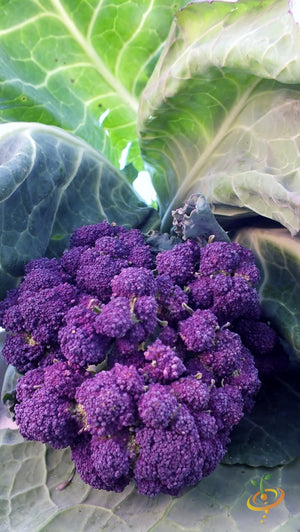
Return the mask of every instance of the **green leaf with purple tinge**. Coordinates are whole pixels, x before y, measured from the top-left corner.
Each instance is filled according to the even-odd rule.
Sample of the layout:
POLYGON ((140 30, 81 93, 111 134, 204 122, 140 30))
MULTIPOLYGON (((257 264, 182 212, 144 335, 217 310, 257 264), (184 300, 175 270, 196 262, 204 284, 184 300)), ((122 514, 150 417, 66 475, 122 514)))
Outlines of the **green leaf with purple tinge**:
POLYGON ((171 210, 175 208, 192 193, 202 193, 213 206, 215 213, 229 216, 257 214, 279 221, 294 234, 300 229, 300 138, 299 129, 300 107, 300 28, 289 11, 287 0, 240 0, 236 3, 214 2, 193 2, 178 12, 159 60, 141 98, 138 127, 142 152, 151 170, 163 217, 162 226, 164 230, 169 227, 171 210))
POLYGON ((262 273, 262 282, 259 288, 261 303, 264 315, 270 319, 280 335, 287 340, 297 356, 300 358, 300 264, 300 236, 291 237, 286 229, 268 229, 257 227, 239 230, 235 238, 239 243, 251 249, 255 254, 257 263, 262 273))

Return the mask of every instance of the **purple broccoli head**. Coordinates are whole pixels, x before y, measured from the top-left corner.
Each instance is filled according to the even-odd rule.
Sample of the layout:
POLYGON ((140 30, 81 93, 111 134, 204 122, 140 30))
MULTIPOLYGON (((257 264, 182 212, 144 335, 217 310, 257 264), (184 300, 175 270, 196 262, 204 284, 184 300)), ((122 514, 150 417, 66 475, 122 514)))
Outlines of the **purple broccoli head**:
POLYGON ((260 277, 252 252, 236 243, 214 242, 202 246, 192 240, 174 242, 168 237, 168 249, 150 248, 140 230, 103 222, 76 229, 70 240, 70 249, 65 251, 60 259, 34 259, 26 266, 24 279, 17 289, 10 291, 0 306, 0 324, 8 330, 3 350, 7 362, 14 365, 24 376, 17 381, 15 415, 22 437, 50 444, 55 448, 71 447, 73 461, 82 480, 97 489, 121 491, 133 478, 139 493, 154 496, 160 493, 179 495, 184 487, 193 485, 212 472, 225 454, 232 429, 253 406, 260 384, 254 358, 260 359, 260 367, 279 348, 276 334, 262 319, 256 286, 260 277))

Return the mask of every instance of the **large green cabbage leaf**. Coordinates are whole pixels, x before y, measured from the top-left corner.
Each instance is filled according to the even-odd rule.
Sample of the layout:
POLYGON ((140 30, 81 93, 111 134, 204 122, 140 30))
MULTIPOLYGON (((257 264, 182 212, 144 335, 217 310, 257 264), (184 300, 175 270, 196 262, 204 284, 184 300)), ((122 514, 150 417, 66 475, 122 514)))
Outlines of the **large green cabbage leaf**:
POLYGON ((251 481, 259 482, 261 476, 267 472, 271 475, 271 480, 265 483, 265 487, 280 488, 286 492, 286 498, 271 510, 264 525, 264 530, 275 532, 279 529, 288 532, 293 530, 300 517, 297 493, 299 489, 300 459, 280 468, 272 469, 219 465, 213 474, 202 480, 196 487, 186 490, 178 499, 164 494, 152 499, 146 496, 138 495, 133 485, 129 485, 122 493, 117 493, 94 490, 81 482, 77 474, 69 485, 62 491, 56 489, 71 476, 72 468, 68 450, 56 451, 36 442, 24 442, 16 430, 1 430, 0 435, 1 440, 0 455, 2 491, 0 501, 0 513, 2 517, 2 532, 64 532, 71 527, 74 532, 97 532, 101 530, 111 532, 178 532, 182 531, 197 532, 240 532, 253 532, 260 524, 263 512, 251 511, 247 506, 247 500, 255 495, 257 490, 251 481))
POLYGON ((177 9, 187 2, 180 0, 175 2, 167 0, 133 0, 113 2, 109 0, 82 0, 78 2, 71 0, 14 0, 0 2, 0 122, 25 121, 39 122, 58 126, 82 138, 101 151, 118 167, 122 150, 129 146, 128 161, 134 161, 137 168, 142 166, 135 127, 140 93, 148 79, 163 43, 167 36, 173 15, 177 9))
POLYGON ((278 221, 295 234, 300 228, 300 140, 299 129, 300 107, 300 30, 288 8, 286 0, 240 0, 236 4, 221 2, 193 2, 177 13, 165 47, 141 98, 138 126, 142 152, 153 175, 153 182, 158 193, 163 217, 162 227, 168 227, 172 208, 177 207, 191 192, 202 192, 214 206, 215 213, 230 216, 252 212, 278 221))
POLYGON ((87 223, 95 223, 104 219, 132 227, 149 228, 157 224, 157 212, 147 206, 135 192, 122 173, 115 168, 103 155, 84 141, 56 127, 35 123, 16 123, 0 124, 0 298, 4 297, 6 290, 14 286, 24 270, 24 265, 32 258, 48 255, 61 255, 68 243, 70 234, 78 227, 87 223))

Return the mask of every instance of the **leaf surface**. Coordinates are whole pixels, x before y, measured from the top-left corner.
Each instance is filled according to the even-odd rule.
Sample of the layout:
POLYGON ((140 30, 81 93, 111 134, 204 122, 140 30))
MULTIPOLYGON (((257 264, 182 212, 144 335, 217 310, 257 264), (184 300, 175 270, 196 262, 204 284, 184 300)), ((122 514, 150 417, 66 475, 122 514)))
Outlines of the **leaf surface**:
POLYGON ((258 266, 262 273, 262 282, 259 289, 261 304, 265 316, 269 318, 279 334, 286 339, 298 357, 300 356, 300 236, 291 237, 286 229, 267 229, 259 227, 240 229, 235 238, 239 243, 249 248, 254 252, 258 266))
POLYGON ((276 220, 287 227, 293 234, 300 229, 300 157, 299 153, 300 81, 300 30, 289 10, 286 0, 241 0, 235 4, 224 2, 193 2, 178 12, 159 60, 141 98, 138 128, 142 152, 152 173, 154 186, 158 194, 163 217, 162 228, 169 228, 171 211, 192 193, 203 193, 214 207, 215 214, 232 216, 237 214, 254 213, 276 220))
MULTIPOLYGON (((0 529, 6 532, 63 532, 71 528, 76 532, 105 530, 109 532, 137 530, 141 532, 173 532, 185 530, 192 532, 210 532, 239 531, 252 532, 259 525, 262 513, 251 511, 247 507, 247 499, 253 497, 258 489, 251 484, 254 479, 258 484, 262 474, 266 473, 265 469, 234 466, 219 465, 213 474, 203 480, 196 486, 185 491, 181 497, 173 498, 167 495, 160 495, 154 498, 138 495, 132 484, 121 493, 117 493, 94 490, 82 483, 77 474, 69 486, 64 491, 57 491, 56 486, 70 475, 72 468, 69 450, 54 451, 37 442, 24 442, 17 431, 1 431, 0 463, 1 470, 0 529)), ((271 480, 265 481, 265 487, 284 489, 286 495, 283 501, 271 510, 263 527, 269 532, 280 530, 294 530, 293 525, 299 521, 299 486, 300 460, 296 459, 293 463, 271 470, 272 476, 271 480)))
POLYGON ((300 419, 300 363, 293 363, 284 374, 275 376, 264 382, 257 398, 253 411, 242 419, 237 427, 233 430, 228 451, 223 460, 227 464, 246 464, 253 467, 273 467, 291 462, 300 455, 300 426, 295 420, 300 419))
POLYGON ((122 174, 99 152, 80 139, 56 127, 32 123, 20 123, 0 124, 0 237, 1 241, 0 262, 0 297, 4 296, 5 290, 15 285, 18 278, 23 272, 24 265, 32 258, 48 255, 60 255, 67 246, 70 234, 79 226, 98 222, 104 219, 127 226, 147 229, 157 224, 157 213, 145 205, 122 174))
POLYGON ((112 2, 108 0, 45 0, 41 3, 37 0, 15 0, 11 2, 0 2, 0 117, 1 122, 20 121, 39 122, 58 126, 82 138, 101 151, 118 167, 122 151, 128 147, 128 162, 133 162, 140 170, 142 166, 135 128, 139 96, 148 79, 169 29, 174 12, 187 2, 164 0, 135 0, 112 2))

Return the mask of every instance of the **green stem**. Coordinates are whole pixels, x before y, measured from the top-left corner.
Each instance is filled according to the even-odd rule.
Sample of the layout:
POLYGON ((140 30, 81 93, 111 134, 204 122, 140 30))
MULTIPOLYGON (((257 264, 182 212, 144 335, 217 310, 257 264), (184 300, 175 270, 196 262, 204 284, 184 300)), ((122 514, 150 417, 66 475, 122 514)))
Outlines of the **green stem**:
POLYGON ((264 492, 263 484, 264 476, 265 475, 262 475, 260 481, 260 493, 263 494, 264 492))

